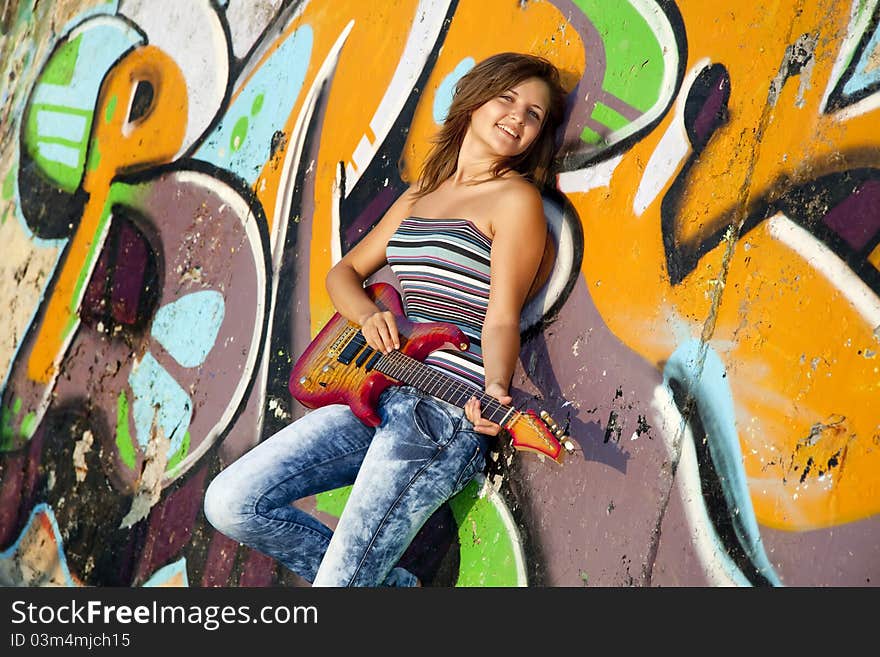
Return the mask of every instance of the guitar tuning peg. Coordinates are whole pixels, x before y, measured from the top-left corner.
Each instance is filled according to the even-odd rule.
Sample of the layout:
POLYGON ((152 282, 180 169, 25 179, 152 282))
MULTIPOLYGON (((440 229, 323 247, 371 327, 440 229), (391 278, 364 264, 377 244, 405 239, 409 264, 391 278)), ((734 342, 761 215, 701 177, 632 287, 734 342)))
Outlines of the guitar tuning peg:
POLYGON ((557 424, 547 412, 542 410, 540 414, 541 418, 547 423, 554 432, 557 430, 558 426, 557 424))
POLYGON ((575 451, 575 447, 574 444, 569 437, 563 434, 560 441, 563 447, 567 452, 571 453, 575 451))

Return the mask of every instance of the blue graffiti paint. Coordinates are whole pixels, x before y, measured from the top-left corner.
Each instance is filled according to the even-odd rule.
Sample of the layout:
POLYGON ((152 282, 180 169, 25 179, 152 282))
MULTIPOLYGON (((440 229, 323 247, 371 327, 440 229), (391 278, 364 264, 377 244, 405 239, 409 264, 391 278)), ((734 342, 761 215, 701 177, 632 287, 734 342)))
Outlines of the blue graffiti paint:
MULTIPOLYGON (((86 144, 91 134, 92 118, 100 89, 107 72, 125 52, 144 41, 142 34, 126 22, 115 17, 106 15, 106 11, 116 11, 116 2, 98 10, 84 12, 61 32, 81 41, 69 83, 65 85, 53 84, 38 80, 29 102, 35 114, 35 156, 78 171, 80 179, 84 168, 86 144), (58 143, 58 135, 68 135, 64 143, 58 143), (86 122, 85 129, 80 126, 84 117, 86 122)), ((35 246, 43 248, 59 248, 66 243, 67 239, 45 239, 37 237, 30 228, 22 211, 17 184, 15 190, 15 217, 23 233, 35 246)), ((21 113, 13 112, 16 124, 16 133, 20 129, 21 113)))
MULTIPOLYGON (((38 514, 45 514, 49 521, 57 553, 57 561, 67 587, 77 586, 70 573, 63 548, 63 542, 56 518, 50 506, 45 503, 40 503, 34 507, 24 528, 13 544, 8 548, 0 553, 0 565, 5 561, 14 560, 24 537, 30 532, 38 514)), ((1 566, 0 571, 4 570, 1 566)))
POLYGON ((192 414, 192 402, 184 390, 156 360, 149 351, 132 370, 129 376, 129 383, 134 397, 132 408, 138 443, 144 449, 148 443, 153 419, 155 413, 157 425, 161 427, 166 437, 171 439, 167 453, 169 458, 179 449, 189 426, 192 414))
POLYGON ((467 57, 460 62, 451 73, 446 76, 438 86, 435 95, 433 106, 433 118, 436 124, 441 125, 446 117, 451 103, 456 83, 475 65, 475 61, 472 57, 467 57))
POLYGON ((221 122, 195 153, 197 157, 237 174, 250 183, 254 183, 259 173, 270 158, 274 133, 283 130, 302 90, 309 64, 313 45, 313 33, 310 26, 302 26, 278 48, 256 72, 228 110, 221 122), (246 135, 241 131, 246 125, 246 135), (262 96, 263 102, 256 102, 262 96))
POLYGON ((225 315, 225 304, 222 295, 217 291, 206 290, 187 295, 158 309, 151 330, 152 335, 178 363, 187 368, 196 367, 202 363, 213 346, 225 315))
POLYGON ((694 400, 707 437, 710 456, 718 475, 736 534, 744 550, 760 573, 775 586, 781 583, 763 548, 745 476, 739 439, 736 428, 734 404, 723 363, 715 351, 698 340, 692 339, 679 346, 669 359, 663 371, 664 386, 670 387, 670 380, 678 381, 694 400))
MULTIPOLYGON (((189 586, 186 568, 186 559, 182 558, 177 561, 161 568, 154 573, 147 582, 142 585, 146 588, 164 586, 169 582, 173 581, 179 573, 182 577, 183 586, 189 586)), ((173 586, 179 586, 176 582, 173 586)))
MULTIPOLYGON (((113 17, 97 17, 75 29, 62 49, 76 48, 76 59, 66 84, 49 83, 43 75, 35 87, 30 103, 33 118, 30 129, 34 131, 33 156, 38 160, 47 160, 74 170, 78 181, 81 181, 95 107, 101 85, 107 73, 125 52, 144 41, 141 34, 124 21, 113 17)), ((66 191, 74 191, 77 185, 71 185, 66 191)))
POLYGON ((875 52, 880 46, 880 26, 874 32, 867 45, 862 51, 857 65, 853 71, 852 75, 843 88, 844 95, 853 95, 880 82, 880 67, 877 67, 874 61, 875 52))

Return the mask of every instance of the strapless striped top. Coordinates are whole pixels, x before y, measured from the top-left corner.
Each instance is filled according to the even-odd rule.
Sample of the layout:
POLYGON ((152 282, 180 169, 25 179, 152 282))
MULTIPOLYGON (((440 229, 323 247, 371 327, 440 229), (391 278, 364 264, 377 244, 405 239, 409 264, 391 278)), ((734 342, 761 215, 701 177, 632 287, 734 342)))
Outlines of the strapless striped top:
POLYGON ((457 379, 484 388, 485 382, 481 344, 481 334, 489 299, 491 240, 466 219, 431 219, 409 217, 404 219, 387 244, 386 258, 400 284, 405 314, 411 320, 417 322, 447 322, 457 326, 471 339, 468 351, 436 350, 425 359, 426 364, 441 370, 457 379))

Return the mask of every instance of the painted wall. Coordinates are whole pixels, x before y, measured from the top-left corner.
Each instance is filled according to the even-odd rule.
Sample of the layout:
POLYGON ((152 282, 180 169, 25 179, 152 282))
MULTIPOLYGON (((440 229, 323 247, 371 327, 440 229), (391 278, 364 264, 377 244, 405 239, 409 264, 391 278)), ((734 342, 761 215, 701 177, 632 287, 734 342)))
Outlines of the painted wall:
MULTIPOLYGON (((544 198, 558 256, 549 281, 523 315, 523 354, 513 381, 518 405, 548 411, 577 444, 562 466, 503 446, 489 473, 433 516, 404 558, 443 586, 868 585, 880 578, 880 132, 880 8, 877 0, 781 0, 723 5, 695 0, 386 0, 382 2, 109 0, 48 3, 18 0, 0 16, 2 83, 0 238, 0 357, 0 583, 36 585, 304 585, 303 580, 212 530, 201 509, 206 484, 228 463, 305 411, 286 391, 290 365, 333 311, 322 282, 330 266, 370 228, 412 179, 448 106, 455 81, 480 59, 505 49, 548 56, 563 69, 571 92, 557 192, 544 198)), ((299 502, 332 525, 346 499, 342 488, 299 502)))

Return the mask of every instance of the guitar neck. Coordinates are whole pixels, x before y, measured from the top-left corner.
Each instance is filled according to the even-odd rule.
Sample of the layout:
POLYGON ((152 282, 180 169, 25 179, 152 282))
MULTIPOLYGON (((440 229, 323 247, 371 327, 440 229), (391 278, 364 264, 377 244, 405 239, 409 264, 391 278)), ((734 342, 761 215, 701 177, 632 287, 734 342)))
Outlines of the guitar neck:
POLYGON ((460 381, 442 372, 398 351, 394 351, 381 357, 375 364, 374 369, 399 382, 410 385, 423 392, 462 409, 471 397, 476 397, 480 403, 481 415, 485 418, 502 426, 514 415, 516 409, 500 402, 475 386, 460 381))

